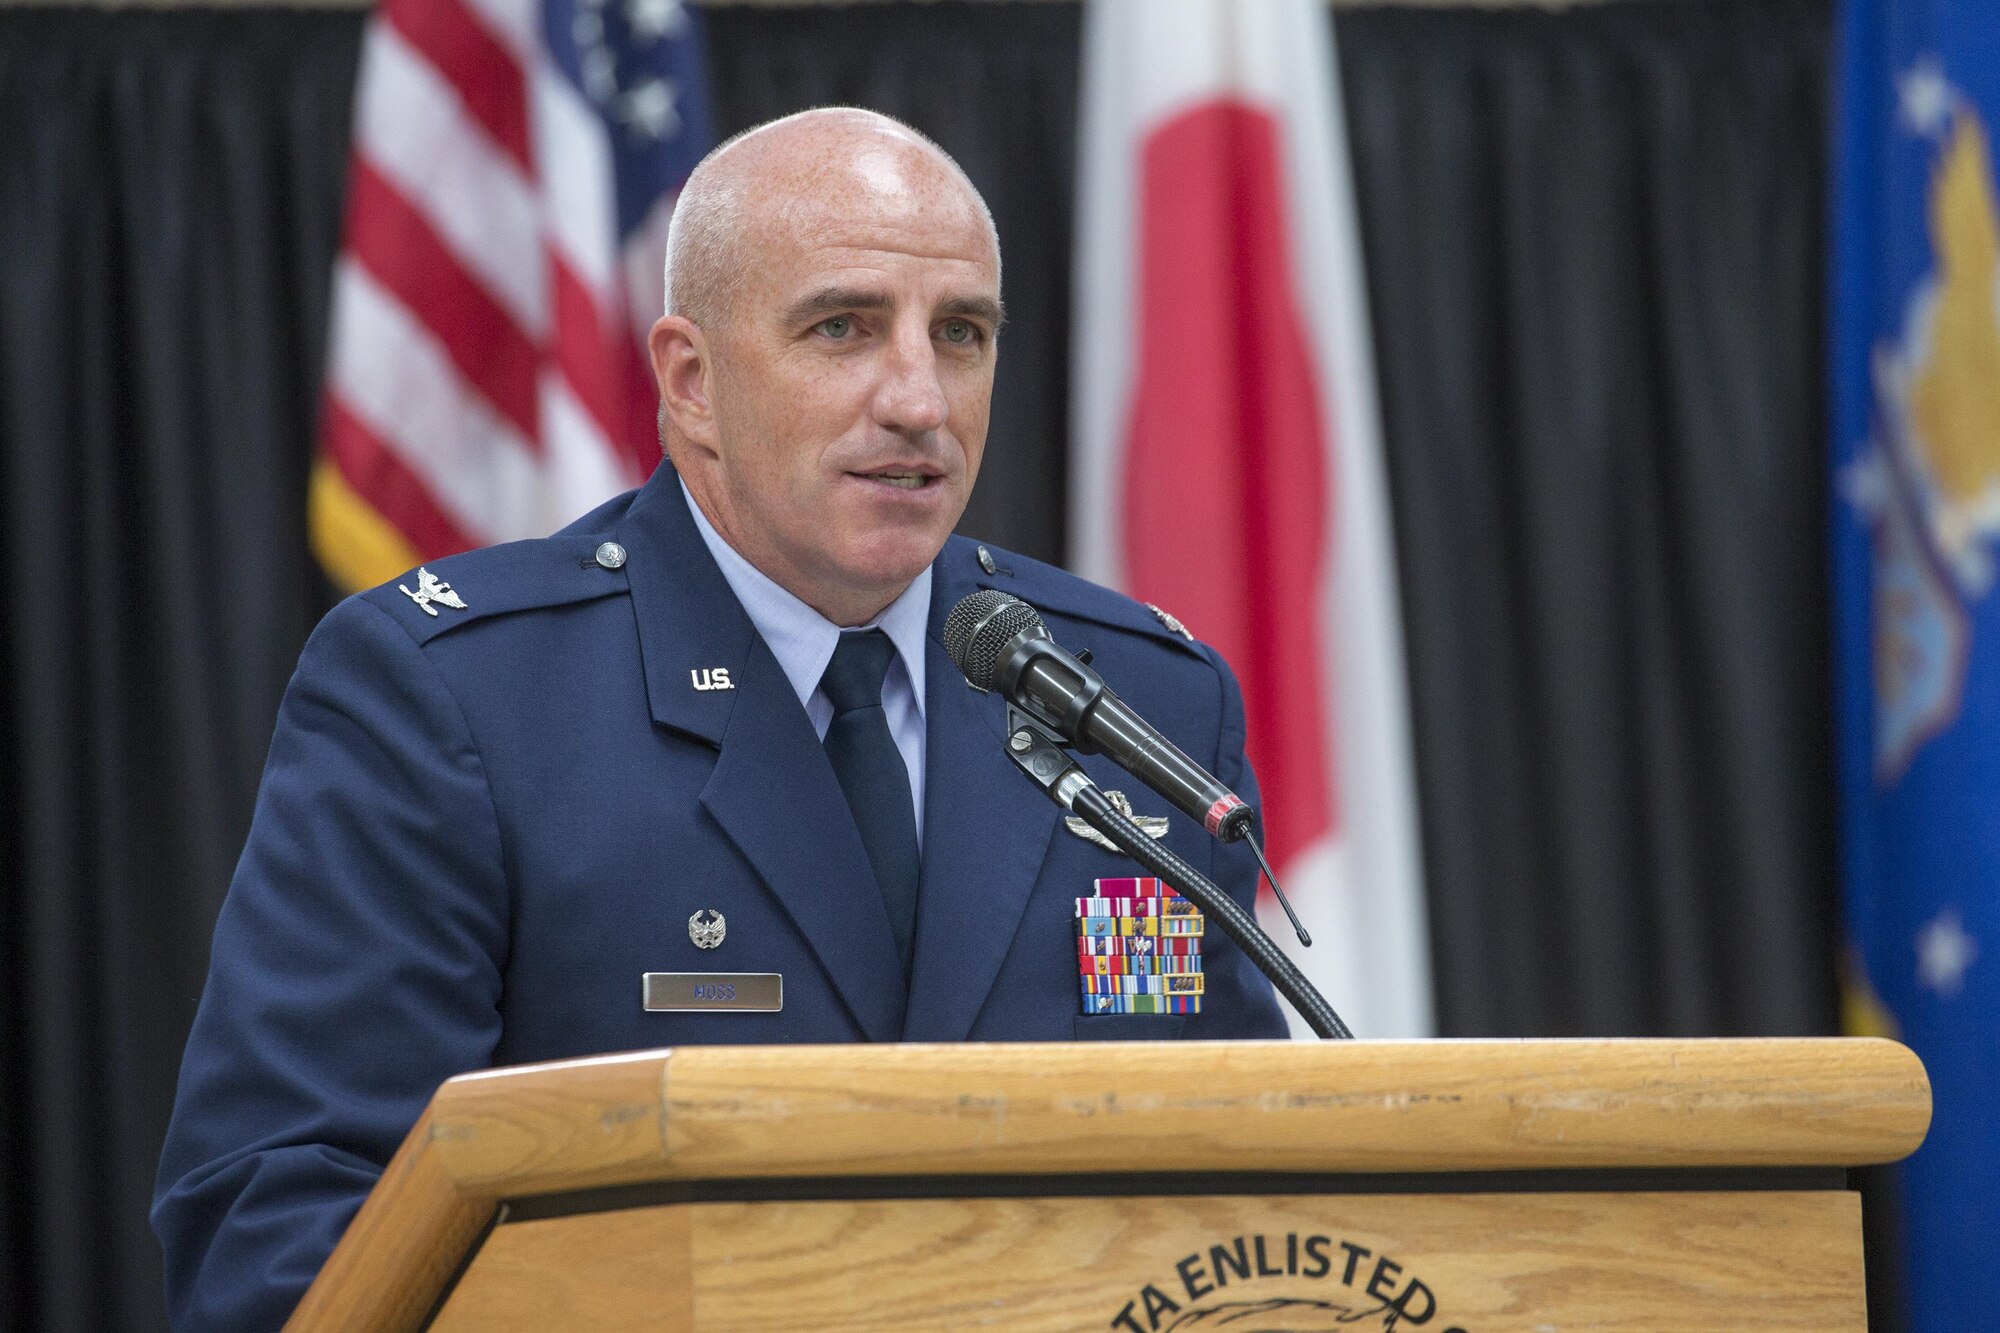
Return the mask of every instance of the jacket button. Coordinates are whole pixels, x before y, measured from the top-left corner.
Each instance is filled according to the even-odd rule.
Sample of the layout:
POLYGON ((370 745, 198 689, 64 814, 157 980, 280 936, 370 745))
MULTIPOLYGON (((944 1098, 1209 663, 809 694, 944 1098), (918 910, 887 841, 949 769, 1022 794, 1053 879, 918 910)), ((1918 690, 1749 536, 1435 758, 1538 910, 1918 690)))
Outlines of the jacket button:
POLYGON ((596 563, 607 570, 614 570, 620 568, 627 562, 627 551, 616 542, 607 541, 599 546, 595 553, 596 563))

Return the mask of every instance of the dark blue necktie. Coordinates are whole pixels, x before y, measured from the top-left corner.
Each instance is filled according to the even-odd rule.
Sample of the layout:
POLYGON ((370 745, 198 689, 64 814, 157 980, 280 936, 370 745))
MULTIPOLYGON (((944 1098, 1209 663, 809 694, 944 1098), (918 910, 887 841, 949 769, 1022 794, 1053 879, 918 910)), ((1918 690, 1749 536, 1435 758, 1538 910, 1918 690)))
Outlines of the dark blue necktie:
POLYGON ((919 854, 909 773, 892 736, 882 704, 883 685, 895 648, 883 630, 843 633, 819 685, 835 708, 824 739, 825 749, 852 812, 875 874, 907 978, 911 966, 919 875, 919 854))

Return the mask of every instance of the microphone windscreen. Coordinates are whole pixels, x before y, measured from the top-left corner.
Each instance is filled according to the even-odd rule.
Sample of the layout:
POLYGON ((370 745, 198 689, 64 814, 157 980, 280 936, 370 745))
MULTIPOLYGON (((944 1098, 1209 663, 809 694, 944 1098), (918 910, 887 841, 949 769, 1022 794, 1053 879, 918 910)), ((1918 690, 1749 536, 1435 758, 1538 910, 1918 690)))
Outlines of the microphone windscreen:
POLYGON ((943 643, 948 655, 976 689, 990 692, 1002 648, 1025 630, 1046 636, 1046 628, 1034 607, 1004 592, 987 589, 968 594, 950 611, 943 629, 943 643))

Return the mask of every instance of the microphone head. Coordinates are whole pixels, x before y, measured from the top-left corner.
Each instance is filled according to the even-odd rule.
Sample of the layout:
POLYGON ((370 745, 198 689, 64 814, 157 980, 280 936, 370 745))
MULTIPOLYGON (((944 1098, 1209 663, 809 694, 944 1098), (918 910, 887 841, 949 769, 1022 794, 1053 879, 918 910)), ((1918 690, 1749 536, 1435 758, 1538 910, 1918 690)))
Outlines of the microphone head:
POLYGON ((962 599, 949 613, 943 629, 943 643, 947 653, 973 687, 983 692, 992 690, 1002 649, 1026 630, 1044 638, 1048 631, 1036 610, 1027 603, 1001 591, 978 590, 962 599))

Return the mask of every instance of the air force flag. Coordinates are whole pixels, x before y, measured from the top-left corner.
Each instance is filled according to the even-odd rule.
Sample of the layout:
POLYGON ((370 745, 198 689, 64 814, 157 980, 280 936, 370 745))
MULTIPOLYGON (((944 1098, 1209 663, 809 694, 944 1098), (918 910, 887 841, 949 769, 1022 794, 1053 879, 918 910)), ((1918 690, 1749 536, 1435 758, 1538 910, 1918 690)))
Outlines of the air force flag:
POLYGON ((1991 1326, 2000 1308, 2000 597, 2000 209, 1996 201, 1993 131, 2000 123, 2000 6, 1936 0, 1850 0, 1846 11, 1834 253, 1833 537, 1844 874, 1856 1013, 1874 1016, 1921 1055, 1933 1081, 1936 1114, 1928 1140, 1904 1170, 1913 1328, 1921 1333, 1991 1326))

